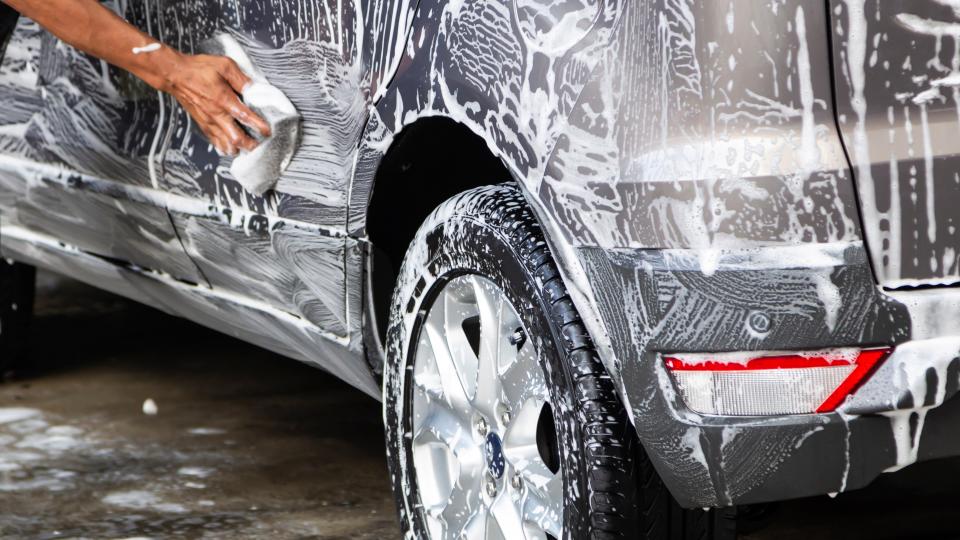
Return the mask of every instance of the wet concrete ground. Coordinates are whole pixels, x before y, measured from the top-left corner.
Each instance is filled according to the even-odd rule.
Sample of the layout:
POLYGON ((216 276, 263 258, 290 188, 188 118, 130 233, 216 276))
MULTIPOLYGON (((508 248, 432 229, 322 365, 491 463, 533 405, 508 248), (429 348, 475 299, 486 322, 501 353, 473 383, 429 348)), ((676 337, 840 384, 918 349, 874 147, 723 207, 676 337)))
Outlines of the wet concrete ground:
MULTIPOLYGON (((164 314, 73 283, 58 283, 46 278, 42 284, 32 342, 36 367, 0 385, 0 538, 248 538, 389 539, 400 538, 383 455, 379 404, 322 372, 164 314), (149 398, 157 404, 157 415, 143 414, 143 402, 149 398)), ((960 538, 960 459, 921 464, 894 475, 885 475, 871 488, 832 499, 823 497, 783 503, 767 528, 748 539, 960 538)))
POLYGON ((376 539, 396 537, 398 528, 384 457, 379 404, 322 372, 142 306, 71 283, 57 292, 41 292, 32 345, 37 368, 0 387, 0 538, 122 538, 138 536, 157 538, 273 538, 376 539), (141 411, 147 398, 155 401, 159 413, 150 417, 141 411))

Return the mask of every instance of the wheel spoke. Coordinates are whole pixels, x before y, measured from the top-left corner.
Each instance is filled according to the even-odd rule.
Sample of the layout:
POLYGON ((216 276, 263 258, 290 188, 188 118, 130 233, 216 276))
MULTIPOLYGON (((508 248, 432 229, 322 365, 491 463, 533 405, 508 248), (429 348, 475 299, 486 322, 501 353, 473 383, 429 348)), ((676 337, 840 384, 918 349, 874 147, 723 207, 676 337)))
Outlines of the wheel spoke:
POLYGON ((453 410, 460 411, 466 414, 470 407, 469 401, 464 387, 460 368, 454 360, 440 326, 430 317, 424 325, 424 332, 430 345, 442 386, 444 398, 453 410))
POLYGON ((521 474, 523 478, 538 487, 545 486, 554 476, 541 456, 537 440, 537 428, 544 402, 531 399, 524 404, 514 418, 512 423, 504 437, 504 453, 508 462, 521 474))
MULTIPOLYGON (((464 527, 461 531, 460 537, 472 540, 475 539, 484 539, 488 537, 488 529, 490 525, 491 519, 488 508, 481 506, 469 519, 464 527)), ((447 534, 447 537, 456 539, 459 537, 447 534)))
MULTIPOLYGON (((442 385, 434 359, 432 354, 422 353, 414 371, 413 384, 413 418, 412 427, 413 433, 419 433, 432 408, 438 406, 450 407, 444 396, 442 385)), ((424 351, 429 350, 429 343, 423 343, 419 350, 424 351)))
POLYGON ((489 288, 493 286, 474 277, 471 281, 475 292, 481 326, 478 362, 477 388, 473 403, 474 407, 489 418, 495 420, 497 416, 496 408, 501 399, 501 386, 499 369, 502 350, 501 344, 508 340, 503 331, 504 310, 510 309, 499 294, 489 288))
POLYGON ((515 356, 514 361, 502 371, 501 379, 504 399, 504 403, 512 412, 512 416, 516 417, 527 403, 532 400, 542 403, 549 399, 549 394, 542 369, 533 349, 533 345, 528 341, 515 356))
POLYGON ((524 522, 534 525, 536 529, 547 533, 556 538, 560 538, 562 530, 562 477, 558 472, 541 489, 528 484, 523 498, 521 514, 524 522))
POLYGON ((491 513, 494 517, 504 537, 511 539, 522 539, 526 538, 526 532, 523 524, 523 520, 517 503, 510 493, 502 493, 493 503, 491 509, 491 513))
POLYGON ((424 481, 423 476, 418 486, 422 503, 428 510, 439 510, 443 508, 449 499, 459 474, 459 464, 448 447, 444 444, 431 441, 427 442, 425 437, 421 440, 415 441, 413 449, 415 466, 419 470, 429 470, 433 474, 429 481, 424 481))
POLYGON ((464 325, 469 320, 479 315, 473 288, 469 283, 465 283, 459 280, 455 280, 446 287, 440 300, 443 304, 443 329, 446 342, 452 358, 459 371, 465 392, 470 399, 475 395, 477 384, 478 359, 466 334, 464 325))
POLYGON ((447 408, 446 404, 436 403, 426 411, 421 428, 414 436, 414 442, 423 444, 442 443, 451 450, 458 460, 477 461, 482 460, 482 456, 478 458, 471 455, 480 453, 473 439, 470 426, 459 415, 447 408))
POLYGON ((502 531, 495 517, 491 513, 487 521, 486 540, 514 540, 508 536, 502 531))
POLYGON ((445 524, 446 538, 459 538, 460 533, 480 515, 485 515, 485 509, 482 504, 480 494, 482 474, 478 467, 461 466, 459 478, 446 505, 439 515, 445 524))

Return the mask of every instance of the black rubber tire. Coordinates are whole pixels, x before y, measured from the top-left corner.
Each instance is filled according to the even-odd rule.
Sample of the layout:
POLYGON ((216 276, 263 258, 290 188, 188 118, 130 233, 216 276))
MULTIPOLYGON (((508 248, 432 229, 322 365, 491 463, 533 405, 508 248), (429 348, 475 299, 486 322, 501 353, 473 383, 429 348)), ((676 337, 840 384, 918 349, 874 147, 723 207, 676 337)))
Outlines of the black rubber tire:
POLYGON ((32 318, 35 286, 35 271, 34 267, 0 258, 0 382, 13 370, 24 367, 25 352, 30 322, 32 318))
POLYGON ((410 336, 418 330, 419 316, 440 285, 460 274, 471 273, 482 275, 499 286, 516 309, 534 342, 549 384, 560 446, 565 489, 564 531, 566 537, 595 539, 638 538, 637 479, 633 430, 618 395, 569 296, 535 218, 517 189, 498 185, 469 191, 442 204, 423 225, 405 258, 394 296, 388 333, 384 399, 389 461, 403 528, 415 538, 428 538, 419 506, 409 438, 409 378, 410 336))
POLYGON ((708 510, 682 508, 670 493, 654 469, 653 465, 640 448, 637 458, 640 481, 640 519, 643 529, 643 538, 659 540, 735 540, 738 534, 737 513, 735 508, 727 508, 708 510))
POLYGON ((566 538, 599 540, 646 538, 654 540, 730 540, 736 538, 736 522, 733 510, 708 511, 682 509, 668 492, 641 447, 618 394, 569 295, 537 221, 518 189, 504 185, 474 189, 457 196, 438 207, 420 228, 405 257, 393 297, 386 346, 387 363, 384 376, 384 416, 389 466, 403 530, 412 538, 427 538, 414 475, 409 433, 411 339, 435 291, 448 280, 464 273, 477 273, 496 283, 506 294, 531 334, 539 337, 537 348, 550 384, 553 404, 563 403, 553 411, 560 441, 565 482, 564 529, 566 538), (561 416, 560 409, 573 411, 561 416))

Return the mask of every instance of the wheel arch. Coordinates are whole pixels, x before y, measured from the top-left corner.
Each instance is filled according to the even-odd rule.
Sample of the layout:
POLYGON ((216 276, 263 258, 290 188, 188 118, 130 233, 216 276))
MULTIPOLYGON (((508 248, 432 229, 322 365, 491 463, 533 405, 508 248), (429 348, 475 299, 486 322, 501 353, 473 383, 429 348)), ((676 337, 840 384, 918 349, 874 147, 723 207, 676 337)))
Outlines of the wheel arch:
POLYGON ((393 137, 374 167, 365 201, 355 201, 364 204, 361 222, 353 224, 366 241, 364 272, 364 338, 371 364, 378 373, 382 364, 382 346, 392 291, 405 253, 421 225, 436 207, 455 195, 474 188, 508 182, 521 184, 510 171, 508 164, 491 150, 484 139, 466 124, 444 115, 420 117, 406 126, 393 137))
POLYGON ((352 221, 352 228, 365 239, 362 285, 363 339, 369 364, 378 377, 383 374, 385 334, 393 290, 403 257, 420 227, 437 206, 455 195, 474 188, 508 182, 516 185, 541 227, 564 281, 597 348, 608 374, 612 377, 632 423, 628 402, 621 391, 622 380, 619 369, 611 364, 608 340, 596 334, 605 330, 589 288, 582 281, 571 276, 583 276, 582 263, 567 239, 553 222, 549 211, 530 189, 531 185, 488 145, 487 139, 469 125, 449 116, 440 114, 421 117, 406 125, 394 135, 381 135, 388 145, 367 145, 375 163, 365 168, 368 180, 364 190, 354 190, 355 204, 362 204, 362 211, 352 204, 354 215, 360 221, 352 221), (417 200, 417 207, 400 212, 396 201, 417 200), (440 160, 427 160, 432 156, 441 156, 440 160))
POLYGON ((383 346, 391 297, 403 257, 421 225, 436 207, 453 196, 473 188, 509 182, 517 186, 541 226, 566 285, 599 351, 605 366, 620 388, 622 381, 618 367, 612 363, 608 340, 598 333, 604 331, 603 321, 589 287, 585 284, 582 262, 556 223, 550 212, 530 189, 529 179, 523 178, 508 161, 489 146, 488 139, 471 125, 446 114, 432 114, 416 118, 394 134, 376 122, 368 126, 351 197, 351 217, 349 226, 353 234, 364 239, 362 310, 362 334, 368 362, 378 378, 382 373, 384 360, 383 346), (417 200, 414 208, 399 208, 397 201, 417 200))
MULTIPOLYGON (((374 270, 377 249, 382 248, 388 235, 397 267, 419 225, 439 203, 459 192, 481 186, 507 182, 517 185, 542 228, 570 292, 611 376, 620 381, 593 293, 585 279, 583 263, 557 213, 563 211, 552 194, 541 189, 541 181, 554 158, 558 141, 563 138, 565 118, 597 67, 621 12, 619 0, 601 0, 596 13, 590 12, 589 32, 565 43, 563 53, 554 51, 557 72, 570 78, 570 84, 552 90, 549 114, 533 119, 518 114, 514 107, 530 100, 525 85, 511 82, 518 72, 496 55, 480 55, 480 67, 464 60, 489 49, 484 32, 474 32, 478 25, 501 23, 516 28, 518 14, 497 4, 474 3, 470 9, 451 10, 441 0, 419 0, 402 61, 375 104, 362 133, 348 197, 347 234, 359 241, 362 270, 349 286, 355 295, 350 308, 352 324, 362 323, 362 337, 369 362, 375 374, 382 374, 383 356, 376 312, 383 314, 392 292, 392 271, 382 280, 382 273, 374 270), (389 203, 396 203, 396 192, 409 198, 411 190, 396 181, 397 156, 411 155, 402 149, 416 141, 435 155, 450 141, 442 139, 450 132, 472 140, 472 153, 443 155, 451 163, 435 193, 414 193, 418 198, 428 194, 430 203, 404 215, 404 232, 400 231, 389 203), (438 130, 428 129, 439 124, 447 125, 438 130)), ((515 32, 506 51, 520 55, 530 47, 530 38, 515 32)), ((540 97, 551 85, 529 89, 540 97)), ((521 60, 526 63, 544 59, 542 55, 521 60)))

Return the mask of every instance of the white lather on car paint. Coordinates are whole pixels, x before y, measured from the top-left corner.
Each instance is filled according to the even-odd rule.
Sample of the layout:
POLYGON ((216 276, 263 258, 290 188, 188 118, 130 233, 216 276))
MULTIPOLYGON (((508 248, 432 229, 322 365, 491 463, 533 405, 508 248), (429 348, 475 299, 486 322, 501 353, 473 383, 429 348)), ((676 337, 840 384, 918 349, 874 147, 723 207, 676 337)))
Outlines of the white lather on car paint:
POLYGON ((235 161, 216 154, 179 105, 127 76, 60 43, 27 20, 1 26, 0 95, 0 252, 16 264, 0 263, 0 348, 23 356, 10 331, 29 317, 8 307, 30 301, 32 265, 58 270, 329 370, 369 394, 382 396, 393 484, 407 537, 472 538, 637 536, 672 537, 679 515, 693 537, 731 538, 738 506, 855 489, 915 461, 960 454, 960 314, 960 223, 955 216, 960 199, 960 11, 955 0, 568 0, 348 0, 215 2, 126 0, 109 4, 164 44, 192 53, 212 37, 257 80, 244 99, 264 91, 279 113, 273 141, 235 161), (548 394, 535 420, 505 408, 510 381, 541 381, 548 394), (481 297, 447 295, 458 283, 491 282, 507 311, 480 313, 481 297), (510 374, 514 346, 537 355, 522 378, 510 374), (492 364, 501 390, 477 396, 476 376, 492 364), (544 466, 563 488, 544 491, 544 466), (512 311, 522 321, 515 329, 497 325, 512 311), (449 318, 434 299, 460 305, 449 318), (517 436, 530 455, 517 456, 517 436))

